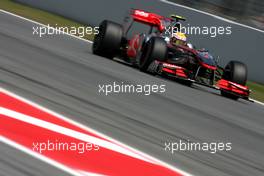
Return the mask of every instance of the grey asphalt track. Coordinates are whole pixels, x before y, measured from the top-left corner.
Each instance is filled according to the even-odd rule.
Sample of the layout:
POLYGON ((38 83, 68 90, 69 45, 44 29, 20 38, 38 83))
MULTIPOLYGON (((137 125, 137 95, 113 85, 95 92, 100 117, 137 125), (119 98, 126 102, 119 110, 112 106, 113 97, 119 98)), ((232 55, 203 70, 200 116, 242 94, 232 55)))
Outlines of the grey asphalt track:
POLYGON ((68 176, 70 175, 50 165, 30 156, 7 145, 2 143, 0 143, 0 155, 1 153, 0 162, 0 176, 46 176, 50 175, 63 176, 68 176))
MULTIPOLYGON (((34 24, 0 12, 0 86, 38 103, 48 108, 65 115, 79 122, 140 150, 158 158, 166 162, 195 175, 210 176, 223 176, 227 175, 248 176, 257 176, 264 175, 264 107, 258 104, 247 102, 242 100, 234 101, 221 97, 217 92, 198 86, 192 88, 167 80, 142 73, 135 69, 113 61, 100 57, 91 54, 91 44, 68 36, 59 35, 40 38, 32 33, 34 24), (106 96, 98 92, 98 84, 112 84, 115 82, 133 84, 166 84, 166 92, 161 94, 154 94, 147 96, 140 94, 114 94, 106 96), (228 152, 219 152, 212 154, 208 152, 188 151, 182 151, 172 154, 164 150, 164 141, 170 141, 179 142, 179 140, 188 140, 194 142, 232 142, 232 150, 228 152)), ((10 161, 16 155, 12 153, 2 158, 3 149, 1 151, 1 159, 0 164, 10 161)), ((41 165, 50 175, 57 175, 54 170, 49 170, 50 166, 41 165)), ((6 170, 11 170, 21 164, 17 162, 15 166, 9 165, 6 170)), ((33 165, 26 170, 35 169, 33 165)))

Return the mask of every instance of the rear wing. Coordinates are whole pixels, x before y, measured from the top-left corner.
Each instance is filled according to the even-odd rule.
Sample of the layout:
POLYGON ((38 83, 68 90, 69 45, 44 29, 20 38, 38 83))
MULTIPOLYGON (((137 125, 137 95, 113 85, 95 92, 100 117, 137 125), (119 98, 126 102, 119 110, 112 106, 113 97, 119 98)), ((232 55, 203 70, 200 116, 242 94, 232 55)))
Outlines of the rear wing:
POLYGON ((183 21, 187 20, 184 17, 172 14, 170 17, 166 17, 153 13, 138 9, 131 9, 128 16, 125 17, 123 26, 124 32, 124 34, 127 34, 132 25, 134 21, 148 25, 152 27, 156 27, 161 33, 165 30, 166 26, 172 22, 176 22, 183 21))
MULTIPOLYGON (((156 27, 161 33, 164 29, 165 31, 165 27, 163 24, 163 20, 168 18, 166 18, 157 14, 148 12, 143 10, 135 9, 131 9, 129 15, 125 17, 123 28, 125 33, 129 30, 132 25, 134 21, 141 23, 143 23, 152 27, 156 27)), ((167 19, 170 20, 170 18, 167 19)))
POLYGON ((162 24, 162 19, 163 21, 164 17, 154 13, 152 13, 137 9, 132 9, 131 12, 131 16, 133 19, 135 21, 147 24, 147 25, 156 26, 160 31, 164 30, 164 28, 162 24))

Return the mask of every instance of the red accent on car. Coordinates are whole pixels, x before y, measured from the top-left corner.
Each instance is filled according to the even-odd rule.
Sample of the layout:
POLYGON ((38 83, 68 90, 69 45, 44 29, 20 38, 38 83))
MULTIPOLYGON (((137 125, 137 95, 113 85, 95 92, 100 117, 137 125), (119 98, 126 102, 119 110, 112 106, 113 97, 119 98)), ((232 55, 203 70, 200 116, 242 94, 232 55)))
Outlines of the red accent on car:
POLYGON ((163 63, 163 66, 166 66, 162 68, 162 71, 172 74, 176 74, 174 75, 185 78, 189 78, 188 77, 185 72, 185 69, 181 67, 171 64, 163 63), (170 67, 172 68, 167 68, 170 67))
POLYGON ((168 68, 162 68, 162 71, 173 74, 175 74, 175 71, 168 68))
POLYGON ((224 79, 220 79, 217 83, 216 85, 221 89, 224 90, 235 93, 242 96, 247 97, 249 96, 249 92, 250 92, 248 87, 246 86, 241 85, 224 79))
POLYGON ((182 77, 187 78, 187 76, 184 71, 183 69, 176 69, 176 75, 182 77))
POLYGON ((207 69, 216 70, 218 68, 216 66, 212 66, 207 64, 203 62, 200 62, 201 66, 207 68, 207 69))
POLYGON ((164 26, 162 25, 161 20, 165 18, 161 16, 154 13, 150 13, 142 10, 134 9, 136 10, 133 10, 131 15, 135 21, 138 21, 144 23, 148 25, 157 26, 160 31, 163 31, 164 30, 164 26))
POLYGON ((140 44, 139 43, 139 35, 135 35, 129 42, 128 48, 127 51, 127 56, 132 57, 130 58, 135 58, 137 54, 137 50, 138 50, 140 44))

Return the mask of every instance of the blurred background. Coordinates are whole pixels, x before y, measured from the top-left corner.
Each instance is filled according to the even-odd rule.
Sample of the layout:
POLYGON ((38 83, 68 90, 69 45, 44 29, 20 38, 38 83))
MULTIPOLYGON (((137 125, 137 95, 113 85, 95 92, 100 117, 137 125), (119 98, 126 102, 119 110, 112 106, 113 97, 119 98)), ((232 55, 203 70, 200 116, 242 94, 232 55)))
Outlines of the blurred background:
POLYGON ((215 14, 222 17, 241 23, 257 28, 262 29, 264 29, 264 1, 262 0, 169 0, 169 1, 184 5, 190 7, 200 10, 215 14))

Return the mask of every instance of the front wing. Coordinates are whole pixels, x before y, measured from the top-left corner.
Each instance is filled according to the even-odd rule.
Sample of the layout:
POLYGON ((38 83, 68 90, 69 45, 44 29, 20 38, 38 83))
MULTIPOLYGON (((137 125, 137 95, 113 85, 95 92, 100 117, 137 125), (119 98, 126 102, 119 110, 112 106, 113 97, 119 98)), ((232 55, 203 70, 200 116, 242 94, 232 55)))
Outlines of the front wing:
MULTIPOLYGON (((249 97, 250 91, 248 87, 246 86, 241 85, 224 79, 220 79, 216 84, 212 85, 208 85, 202 84, 203 85, 222 91, 224 91, 237 96, 244 99, 248 99, 249 97)), ((158 73, 162 75, 166 75, 172 77, 185 80, 188 81, 190 81, 200 84, 202 83, 197 82, 197 81, 190 78, 190 71, 182 67, 178 66, 177 65, 164 62, 161 62, 155 61, 159 66, 158 73)))

